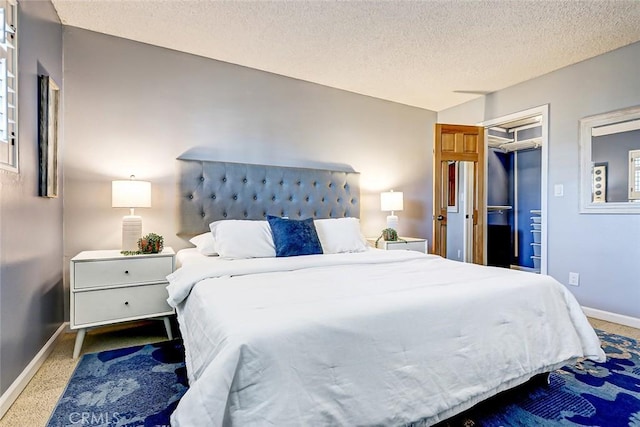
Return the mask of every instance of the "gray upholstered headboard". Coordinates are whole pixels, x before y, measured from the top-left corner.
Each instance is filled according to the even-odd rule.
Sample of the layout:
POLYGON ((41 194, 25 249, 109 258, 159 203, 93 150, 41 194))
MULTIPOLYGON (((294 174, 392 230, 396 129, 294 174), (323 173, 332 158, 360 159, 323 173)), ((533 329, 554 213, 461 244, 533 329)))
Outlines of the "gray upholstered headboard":
POLYGON ((360 217, 360 200, 359 173, 339 171, 209 161, 185 160, 178 159, 179 166, 178 211, 178 235, 188 237, 208 231, 210 222, 226 219, 242 219, 263 220, 267 215, 284 216, 294 219, 311 217, 320 218, 360 217))

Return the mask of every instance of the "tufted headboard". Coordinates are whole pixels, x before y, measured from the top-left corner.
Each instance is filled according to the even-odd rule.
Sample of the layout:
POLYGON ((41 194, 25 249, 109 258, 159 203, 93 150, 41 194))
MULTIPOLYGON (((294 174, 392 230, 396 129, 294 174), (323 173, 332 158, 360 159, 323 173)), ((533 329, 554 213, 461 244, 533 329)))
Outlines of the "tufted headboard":
POLYGON ((210 222, 226 219, 242 219, 263 220, 267 215, 284 216, 295 219, 308 217, 319 218, 360 217, 360 200, 359 173, 327 170, 207 161, 178 159, 179 166, 178 211, 178 235, 188 237, 208 231, 210 222))

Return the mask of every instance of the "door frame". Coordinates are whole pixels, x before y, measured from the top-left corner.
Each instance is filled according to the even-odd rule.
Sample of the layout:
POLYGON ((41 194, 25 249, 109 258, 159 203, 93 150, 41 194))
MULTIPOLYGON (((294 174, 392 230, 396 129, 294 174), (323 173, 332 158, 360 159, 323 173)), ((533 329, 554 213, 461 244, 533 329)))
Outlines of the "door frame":
MULTIPOLYGON (((502 123, 528 117, 540 115, 542 128, 541 167, 541 221, 542 225, 541 242, 541 263, 540 274, 548 274, 548 264, 547 260, 548 248, 547 249, 548 221, 547 209, 548 201, 548 181, 549 125, 549 104, 543 105, 492 119, 476 124, 479 126, 484 126, 486 129, 492 126, 496 126, 502 123)), ((484 242, 484 264, 486 264, 487 244, 487 221, 484 221, 484 242)), ((488 166, 488 131, 485 131, 485 171, 488 166)), ((486 208, 488 191, 485 191, 484 218, 488 218, 486 208)), ((484 179, 484 188, 488 190, 488 173, 486 173, 484 179)))
POLYGON ((474 263, 484 264, 486 257, 485 251, 486 215, 486 192, 486 137, 485 127, 476 125, 468 125, 436 123, 434 129, 433 164, 433 183, 432 252, 446 257, 447 221, 447 206, 444 198, 443 177, 449 177, 448 166, 444 164, 449 161, 466 161, 475 163, 473 182, 473 235, 472 258, 474 263))

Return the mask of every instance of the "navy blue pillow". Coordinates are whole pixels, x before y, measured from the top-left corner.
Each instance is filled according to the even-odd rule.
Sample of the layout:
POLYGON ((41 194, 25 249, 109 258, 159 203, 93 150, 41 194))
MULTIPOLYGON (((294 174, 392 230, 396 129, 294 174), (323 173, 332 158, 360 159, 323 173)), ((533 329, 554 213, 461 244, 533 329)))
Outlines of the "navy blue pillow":
POLYGON ((267 216, 273 238, 275 245, 277 257, 284 257, 304 255, 320 254, 324 253, 312 218, 301 220, 296 220, 283 218, 272 216, 267 216))

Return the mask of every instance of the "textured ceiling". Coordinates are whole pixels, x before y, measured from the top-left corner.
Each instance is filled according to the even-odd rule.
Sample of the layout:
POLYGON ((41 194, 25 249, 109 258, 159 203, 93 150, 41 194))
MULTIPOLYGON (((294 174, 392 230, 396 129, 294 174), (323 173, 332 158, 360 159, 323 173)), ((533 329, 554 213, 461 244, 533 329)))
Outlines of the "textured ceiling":
POLYGON ((640 2, 636 0, 544 1, 510 0, 477 1, 314 1, 106 0, 52 0, 63 24, 169 48, 392 101, 437 111, 459 104, 483 94, 495 91, 640 40, 640 2))

